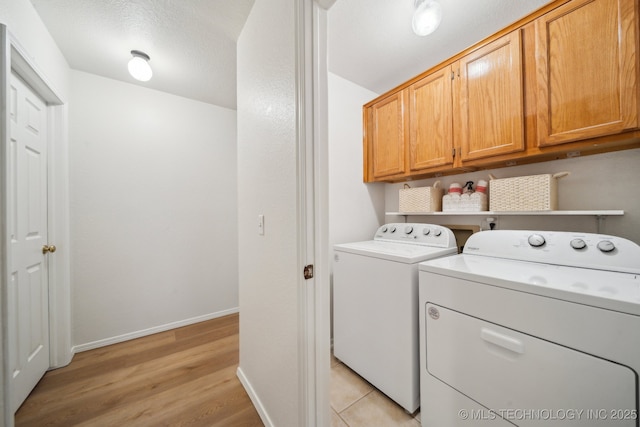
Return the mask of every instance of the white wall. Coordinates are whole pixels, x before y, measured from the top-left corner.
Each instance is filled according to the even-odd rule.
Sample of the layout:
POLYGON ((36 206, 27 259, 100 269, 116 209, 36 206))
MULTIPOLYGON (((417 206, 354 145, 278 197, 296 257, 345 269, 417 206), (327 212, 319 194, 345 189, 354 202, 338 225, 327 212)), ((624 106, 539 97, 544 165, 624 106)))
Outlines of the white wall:
MULTIPOLYGON (((603 222, 600 233, 621 236, 640 244, 640 198, 635 184, 640 182, 640 148, 609 153, 546 162, 450 176, 439 178, 445 189, 453 182, 463 183, 468 180, 476 182, 480 179, 488 180, 488 174, 492 173, 496 178, 502 178, 569 171, 570 176, 559 179, 558 184, 559 210, 625 210, 623 217, 609 216, 603 222)), ((498 218, 497 229, 565 230, 569 231, 596 232, 597 220, 593 217, 527 217, 506 216, 498 218)), ((408 222, 428 222, 440 224, 473 224, 488 227, 483 217, 440 217, 410 216, 408 222)), ((386 212, 398 211, 398 191, 404 184, 386 184, 386 212)), ((411 182, 412 187, 433 185, 435 179, 411 182)), ((387 216, 387 222, 402 221, 403 217, 387 216)))
POLYGON ((240 319, 240 363, 238 374, 266 424, 283 427, 299 425, 298 414, 301 404, 299 395, 298 346, 299 328, 298 319, 297 222, 295 78, 295 29, 293 0, 256 0, 237 44, 238 72, 238 184, 240 319), (258 235, 257 221, 259 213, 265 216, 265 235, 258 235))
MULTIPOLYGON (((371 240, 378 227, 384 223, 385 193, 385 183, 363 183, 362 106, 379 95, 337 75, 328 73, 328 121, 329 207, 329 249, 333 255, 333 244, 367 240, 371 240)), ((333 317, 331 308, 331 337, 333 337, 333 317)), ((331 273, 331 293, 333 288, 333 277, 331 273)))
POLYGON ((73 70, 71 84, 70 121, 70 154, 73 311, 74 339, 78 349, 83 350, 178 325, 226 314, 237 309, 236 111, 73 70))
POLYGON ((329 241, 330 247, 337 243, 351 242, 371 239, 376 229, 384 223, 385 183, 363 183, 362 105, 379 96, 374 93, 330 72, 328 78, 328 106, 329 174, 329 241))

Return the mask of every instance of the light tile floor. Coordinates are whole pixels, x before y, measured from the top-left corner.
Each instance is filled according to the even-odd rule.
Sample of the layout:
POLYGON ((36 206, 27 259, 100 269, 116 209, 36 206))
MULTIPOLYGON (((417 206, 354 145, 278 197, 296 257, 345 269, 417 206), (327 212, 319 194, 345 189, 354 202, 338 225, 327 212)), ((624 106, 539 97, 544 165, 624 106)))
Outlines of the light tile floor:
POLYGON ((331 421, 331 427, 390 427, 394 426, 405 427, 420 427, 420 412, 410 415, 402 408, 337 359, 332 354, 331 361, 330 403, 332 408, 331 421))

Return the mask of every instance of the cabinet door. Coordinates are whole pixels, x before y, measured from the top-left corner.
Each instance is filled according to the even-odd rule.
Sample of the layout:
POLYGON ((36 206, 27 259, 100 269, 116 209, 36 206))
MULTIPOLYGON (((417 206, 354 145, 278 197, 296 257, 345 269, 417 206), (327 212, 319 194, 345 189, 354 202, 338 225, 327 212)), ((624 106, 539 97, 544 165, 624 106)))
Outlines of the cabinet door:
POLYGON ((638 0, 575 0, 550 12, 536 21, 536 46, 538 93, 538 130, 540 146, 549 146, 577 140, 611 134, 638 127, 638 0))
POLYGON ((458 133, 462 161, 478 159, 521 151, 525 149, 524 140, 523 86, 521 35, 519 30, 504 36, 462 58, 459 62, 459 78, 456 84, 456 98, 460 105, 454 126, 458 133))
POLYGON ((405 143, 407 135, 408 120, 405 120, 406 102, 406 91, 400 91, 378 102, 372 106, 372 129, 371 142, 373 174, 374 179, 404 174, 405 170, 405 143))
POLYGON ((409 114, 410 142, 409 163, 411 172, 453 164, 452 106, 451 89, 451 66, 432 73, 409 87, 409 114))

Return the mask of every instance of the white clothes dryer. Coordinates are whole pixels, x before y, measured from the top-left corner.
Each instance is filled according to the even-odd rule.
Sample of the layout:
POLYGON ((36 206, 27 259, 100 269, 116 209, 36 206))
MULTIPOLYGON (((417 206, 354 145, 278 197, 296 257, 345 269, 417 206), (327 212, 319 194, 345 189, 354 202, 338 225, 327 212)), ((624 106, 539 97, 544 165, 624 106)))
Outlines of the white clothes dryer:
POLYGON ((423 426, 563 426, 638 426, 640 355, 640 246, 626 239, 604 235, 568 232, 512 231, 486 231, 471 235, 460 255, 420 263, 420 330, 421 418, 423 426))
POLYGON ((333 284, 333 344, 336 357, 412 414, 419 407, 418 290, 418 262, 457 253, 455 236, 450 229, 438 225, 401 223, 382 225, 376 232, 373 240, 339 245, 334 245, 333 284))

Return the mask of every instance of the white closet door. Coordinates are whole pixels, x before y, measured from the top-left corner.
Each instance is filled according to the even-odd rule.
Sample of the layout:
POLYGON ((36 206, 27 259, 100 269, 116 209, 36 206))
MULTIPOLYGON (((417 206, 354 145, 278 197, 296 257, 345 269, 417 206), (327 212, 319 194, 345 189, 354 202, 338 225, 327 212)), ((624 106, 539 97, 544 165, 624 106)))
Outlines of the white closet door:
POLYGON ((8 296, 10 367, 12 398, 12 411, 16 411, 49 367, 49 329, 48 294, 47 255, 43 253, 43 247, 47 244, 47 113, 45 104, 28 86, 12 73, 10 87, 9 111, 10 115, 9 182, 9 202, 10 272, 8 296))

